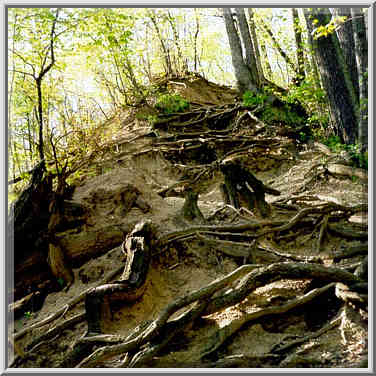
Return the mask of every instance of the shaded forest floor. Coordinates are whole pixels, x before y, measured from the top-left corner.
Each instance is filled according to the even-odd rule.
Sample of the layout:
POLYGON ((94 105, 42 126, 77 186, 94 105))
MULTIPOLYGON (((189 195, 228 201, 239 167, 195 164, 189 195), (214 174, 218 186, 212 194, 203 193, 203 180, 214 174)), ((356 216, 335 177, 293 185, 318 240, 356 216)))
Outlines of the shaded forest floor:
MULTIPOLYGON (((368 354, 368 306, 357 301, 342 301, 331 288, 313 300, 289 310, 252 319, 250 314, 273 307, 281 307, 293 300, 301 298, 311 290, 327 285, 312 278, 280 278, 257 288, 243 300, 219 311, 199 317, 172 339, 154 356, 136 366, 149 368, 242 367, 252 368, 299 367, 337 368, 358 367, 368 354)), ((94 177, 85 177, 76 188, 72 200, 87 206, 91 210, 84 226, 91 229, 117 224, 132 227, 142 220, 149 219, 156 225, 159 237, 194 226, 233 226, 266 220, 255 211, 237 209, 224 203, 220 188, 223 177, 215 171, 205 178, 198 200, 198 206, 205 219, 204 223, 197 221, 189 222, 181 215, 185 199, 177 194, 157 194, 170 187, 177 187, 189 174, 187 167, 209 165, 212 161, 190 153, 187 144, 166 144, 166 148, 182 149, 169 153, 152 138, 142 136, 152 131, 145 120, 139 119, 133 114, 123 114, 122 144, 116 155, 101 166, 101 173, 94 177), (136 187, 143 202, 148 204, 147 210, 137 205, 122 213, 108 194, 127 185, 136 187)), ((287 223, 302 209, 333 203, 342 207, 356 207, 367 202, 367 180, 333 169, 334 165, 347 165, 346 157, 335 155, 318 143, 300 144, 292 138, 276 134, 271 126, 253 137, 259 140, 279 140, 278 147, 267 149, 256 145, 243 159, 245 165, 264 183, 280 192, 279 196, 265 195, 271 211, 267 221, 287 223)), ((114 308, 113 315, 102 322, 103 333, 127 337, 139 325, 156 319, 165 306, 185 295, 227 275, 249 261, 241 256, 226 251, 227 244, 219 242, 204 233, 203 237, 180 238, 153 252, 147 288, 139 301, 114 308)), ((258 268, 287 261, 308 263, 319 258, 322 265, 352 272, 360 266, 365 253, 346 258, 336 257, 344 250, 361 246, 367 241, 361 236, 367 232, 367 211, 359 209, 339 221, 340 225, 361 234, 358 238, 337 232, 334 224, 325 226, 325 213, 308 214, 290 228, 257 237, 258 250, 251 261, 258 268)), ((83 319, 36 343, 35 339, 84 311, 83 299, 56 320, 30 331, 16 342, 27 353, 23 360, 16 360, 15 367, 59 367, 78 339, 85 335, 87 324, 83 319)), ((124 264, 124 257, 119 245, 73 269, 74 282, 68 289, 49 294, 40 310, 24 316, 14 322, 15 334, 45 319, 124 264)), ((217 107, 227 101, 231 103, 232 93, 220 87, 187 84, 185 96, 192 103, 196 100, 198 109, 205 102, 217 107)), ((123 353, 94 365, 102 368, 127 366, 123 353)), ((252 136, 258 125, 245 118, 235 136, 252 136)), ((169 137, 175 133, 170 129, 158 129, 158 137, 169 137)), ((229 143, 223 154, 240 147, 229 143)), ((244 247, 249 250, 249 241, 244 247)), ((252 231, 242 233, 252 235, 252 231)))

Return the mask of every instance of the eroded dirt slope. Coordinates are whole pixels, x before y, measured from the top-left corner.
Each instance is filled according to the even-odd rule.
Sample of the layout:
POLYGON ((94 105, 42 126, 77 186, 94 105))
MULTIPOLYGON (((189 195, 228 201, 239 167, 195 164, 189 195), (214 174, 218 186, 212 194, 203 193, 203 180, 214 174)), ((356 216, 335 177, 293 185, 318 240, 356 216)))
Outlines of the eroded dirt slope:
MULTIPOLYGON (((239 303, 198 319, 180 335, 175 337, 156 355, 140 366, 149 368, 242 367, 254 368, 263 367, 356 367, 367 355, 367 308, 344 303, 331 294, 325 294, 312 302, 285 313, 280 312, 245 321, 244 317, 264 309, 280 306, 307 293, 312 288, 310 279, 280 279, 257 289, 239 303), (303 339, 287 350, 277 350, 295 339, 303 339), (230 337, 226 335, 227 331, 238 327, 230 337)), ((140 137, 130 144, 126 143, 121 151, 121 157, 107 163, 101 175, 85 179, 75 190, 72 200, 90 206, 90 215, 86 225, 94 229, 116 223, 131 228, 141 220, 150 219, 157 227, 159 236, 193 225, 182 218, 183 197, 161 197, 158 192, 179 182, 185 177, 178 164, 168 159, 160 152, 134 152, 150 149, 150 140, 140 137), (147 203, 148 208, 143 210, 142 204, 133 206, 124 214, 106 200, 108 192, 114 192, 128 184, 138 189, 141 202, 147 203)), ((247 261, 242 257, 233 257, 221 251, 221 244, 206 243, 192 236, 170 244, 162 249, 154 249, 147 290, 138 302, 118 307, 113 310, 113 316, 103 322, 103 333, 127 337, 137 326, 156 319, 165 306, 183 296, 229 274, 247 261)), ((295 214, 291 207, 303 202, 313 205, 333 202, 338 205, 352 207, 367 203, 367 186, 364 180, 344 175, 328 174, 328 164, 339 160, 324 153, 317 145, 312 144, 297 148, 285 158, 276 159, 263 156, 270 164, 254 164, 250 158, 247 165, 261 181, 282 192, 278 197, 267 195, 266 200, 271 206, 270 220, 287 224, 295 214)), ((34 342, 38 337, 84 311, 83 300, 61 317, 29 332, 16 342, 26 351, 26 357, 17 363, 19 367, 59 367, 78 339, 85 335, 87 324, 84 320, 59 331, 53 337, 34 342)), ((324 214, 313 226, 289 229, 276 235, 261 237, 257 245, 265 250, 272 249, 295 257, 320 257, 325 266, 333 266, 333 257, 339 250, 364 244, 364 240, 343 237, 327 230, 321 244, 316 247, 324 214)), ((73 270, 75 283, 67 290, 49 294, 40 311, 14 321, 15 335, 24 329, 45 319, 124 264, 124 258, 119 246, 73 270)), ((199 196, 198 205, 208 225, 234 225, 261 219, 249 210, 240 211, 225 205, 220 189, 224 177, 220 174, 214 174, 206 180, 206 187, 199 196)), ((124 123, 124 139, 136 137, 144 132, 148 123, 140 121, 137 125, 124 123)), ((359 209, 348 221, 362 231, 367 231, 367 213, 359 209)), ((100 363, 95 367, 119 367, 127 364, 122 353, 100 363)), ((335 266, 354 268, 361 260, 359 255, 344 261, 335 266)), ((255 264, 268 265, 260 253, 255 264)), ((276 262, 284 261, 277 257, 276 262)))

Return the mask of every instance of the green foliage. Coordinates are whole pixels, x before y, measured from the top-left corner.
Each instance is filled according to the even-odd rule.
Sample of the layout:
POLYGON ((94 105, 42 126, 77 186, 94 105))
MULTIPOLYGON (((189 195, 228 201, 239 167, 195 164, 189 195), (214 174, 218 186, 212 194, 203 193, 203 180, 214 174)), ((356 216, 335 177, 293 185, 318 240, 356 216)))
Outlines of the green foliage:
POLYGON ((189 108, 189 103, 182 97, 178 94, 161 94, 158 98, 155 107, 156 108, 165 114, 169 114, 174 113, 181 112, 189 108))
POLYGON ((158 117, 156 115, 148 115, 147 118, 148 122, 153 126, 155 122, 156 123, 158 119, 158 117))
POLYGON ((255 93, 251 91, 247 90, 243 95, 242 100, 243 98, 243 105, 247 107, 253 107, 259 105, 263 105, 268 96, 267 94, 263 93, 255 93))
MULTIPOLYGON (((324 25, 320 25, 316 27, 313 31, 313 35, 314 39, 317 39, 321 37, 326 37, 329 35, 333 34, 340 25, 341 25, 346 21, 347 17, 345 16, 339 16, 335 17, 332 17, 330 22, 328 24, 324 25)), ((315 19, 312 22, 315 26, 319 24, 319 20, 315 19)))
POLYGON ((304 119, 291 109, 289 105, 285 105, 281 107, 277 107, 269 106, 264 109, 261 115, 261 120, 268 124, 280 123, 292 126, 298 126, 304 124, 304 119))
POLYGON ((347 151, 350 156, 352 162, 355 167, 358 167, 368 169, 368 152, 361 152, 359 145, 355 144, 350 144, 348 145, 341 143, 339 136, 331 136, 323 142, 329 147, 332 152, 339 153, 342 151, 347 151))
POLYGON ((24 317, 27 319, 30 319, 32 316, 32 312, 30 311, 28 311, 24 313, 24 317))

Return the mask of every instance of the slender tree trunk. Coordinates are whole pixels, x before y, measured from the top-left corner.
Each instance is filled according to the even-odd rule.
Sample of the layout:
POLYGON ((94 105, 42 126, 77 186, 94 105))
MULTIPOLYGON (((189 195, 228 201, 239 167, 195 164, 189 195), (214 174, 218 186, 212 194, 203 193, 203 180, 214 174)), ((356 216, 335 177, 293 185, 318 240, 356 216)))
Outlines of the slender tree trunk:
POLYGON ((27 117, 28 135, 29 150, 30 156, 30 164, 32 164, 33 160, 33 143, 31 131, 31 122, 30 117, 28 112, 27 117))
POLYGON ((41 79, 37 79, 36 82, 37 88, 38 106, 38 110, 39 130, 39 135, 38 146, 39 156, 41 161, 44 160, 44 150, 43 129, 43 109, 42 98, 42 94, 41 83, 42 85, 41 79))
POLYGON ((251 37, 247 20, 245 14, 244 8, 236 8, 236 14, 238 21, 239 29, 244 48, 245 54, 245 62, 249 69, 251 74, 251 78, 252 82, 259 86, 260 86, 260 79, 258 75, 257 66, 255 55, 254 46, 251 37))
POLYGON ((187 70, 183 56, 183 55, 179 42, 179 34, 174 23, 174 19, 169 10, 168 11, 168 21, 171 27, 173 33, 174 41, 178 54, 177 58, 176 65, 177 72, 182 72, 186 70, 187 70))
POLYGON ((288 55, 282 48, 280 44, 269 27, 265 22, 262 22, 262 28, 264 29, 271 39, 275 48, 283 58, 294 73, 297 74, 297 70, 295 65, 288 55))
POLYGON ((302 31, 300 23, 298 11, 296 8, 292 8, 293 25, 296 45, 297 65, 298 80, 299 82, 303 80, 305 76, 304 67, 304 55, 303 50, 302 35, 302 31))
MULTIPOLYGON (((358 123, 358 112, 355 95, 349 78, 347 72, 336 34, 331 34, 327 36, 323 36, 313 40, 314 50, 317 60, 323 84, 327 94, 336 130, 342 141, 348 144, 354 143, 356 136, 356 129, 353 125, 358 123)), ((307 23, 308 31, 311 34, 314 28, 313 19, 318 19, 318 25, 325 25, 329 23, 330 17, 327 9, 319 8, 318 9, 312 8, 311 10, 305 9, 304 11, 307 23)))
POLYGON ((314 51, 314 44, 312 35, 308 27, 307 23, 306 22, 307 30, 307 48, 305 51, 305 57, 308 65, 308 61, 309 63, 310 67, 310 71, 314 78, 316 88, 319 88, 324 89, 319 73, 318 68, 317 60, 314 51))
MULTIPOLYGON (((55 63, 54 46, 55 30, 56 24, 59 14, 60 9, 58 8, 56 11, 55 17, 52 24, 50 38, 50 47, 49 51, 51 60, 47 67, 45 67, 43 62, 39 75, 34 77, 36 83, 38 100, 38 109, 39 131, 39 143, 38 147, 40 159, 43 162, 44 158, 44 152, 43 129, 43 116, 42 85, 42 81, 44 77, 49 71, 55 63)), ((42 162, 42 166, 44 167, 44 163, 42 162)), ((45 58, 44 62, 47 60, 45 58)))
POLYGON ((240 39, 236 31, 230 8, 223 8, 223 13, 228 37, 231 51, 232 61, 235 73, 235 77, 237 82, 238 90, 242 93, 248 90, 255 91, 256 93, 257 89, 251 79, 251 74, 248 68, 243 59, 242 50, 240 39))
MULTIPOLYGON (((8 142, 10 154, 12 155, 12 161, 13 179, 15 179, 16 175, 15 171, 16 169, 16 162, 15 147, 15 143, 14 145, 14 149, 12 153, 12 142, 13 144, 12 135, 12 130, 11 132, 12 124, 12 112, 11 114, 12 106, 12 101, 14 84, 15 76, 15 61, 13 57, 12 62, 13 60, 12 69, 12 76, 8 90, 8 129, 9 131, 8 142)), ((14 37, 15 34, 16 27, 17 21, 17 15, 15 15, 13 30, 12 31, 14 37)), ((15 50, 15 38, 13 37, 13 44, 12 49, 15 50)))
POLYGON ((271 80, 273 77, 271 68, 268 57, 265 43, 263 42, 265 41, 260 41, 260 45, 263 59, 265 67, 265 71, 267 75, 267 77, 271 80))
POLYGON ((254 19, 254 14, 252 8, 248 8, 249 21, 248 22, 254 49, 256 64, 259 79, 261 84, 265 83, 265 78, 264 73, 262 68, 260 52, 259 45, 257 37, 255 24, 254 19))
POLYGON ((199 20, 197 10, 197 8, 194 9, 195 14, 196 30, 194 36, 194 72, 197 72, 199 60, 198 58, 197 43, 199 33, 200 29, 199 20))
POLYGON ((357 65, 355 55, 355 45, 354 38, 353 21, 351 21, 351 8, 331 8, 331 13, 336 17, 341 17, 345 16, 346 20, 341 26, 337 28, 337 34, 340 45, 343 52, 344 58, 350 77, 352 83, 354 88, 355 94, 358 99, 359 95, 359 87, 357 65))
POLYGON ((164 41, 159 27, 156 18, 154 9, 149 12, 149 16, 153 24, 158 36, 162 49, 163 55, 165 60, 166 68, 166 73, 168 76, 172 74, 172 68, 170 55, 167 47, 164 41))
POLYGON ((360 105, 359 124, 359 129, 358 131, 360 144, 363 151, 368 150, 368 49, 366 33, 365 18, 362 9, 358 8, 351 8, 351 13, 354 31, 355 50, 359 82, 359 101, 360 105))

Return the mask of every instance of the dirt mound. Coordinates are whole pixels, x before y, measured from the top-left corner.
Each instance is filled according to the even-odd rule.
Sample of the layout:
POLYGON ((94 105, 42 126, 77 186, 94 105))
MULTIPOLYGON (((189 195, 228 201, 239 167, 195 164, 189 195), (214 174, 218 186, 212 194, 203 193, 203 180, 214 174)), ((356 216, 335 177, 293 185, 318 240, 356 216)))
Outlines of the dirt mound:
MULTIPOLYGON (((305 150, 294 148, 282 138, 275 147, 267 140, 268 148, 263 147, 260 134, 249 138, 241 138, 234 151, 242 153, 241 160, 262 181, 281 193, 278 197, 266 193, 266 200, 271 209, 270 215, 264 219, 255 211, 245 207, 237 208, 224 202, 221 186, 224 181, 223 174, 202 174, 216 167, 215 163, 201 164, 183 153, 199 139, 201 146, 207 136, 213 143, 217 129, 191 129, 182 136, 179 130, 171 140, 171 129, 159 130, 159 136, 149 136, 155 129, 138 120, 133 113, 133 121, 123 123, 122 137, 126 139, 112 161, 104 164, 108 172, 83 180, 74 192, 73 201, 85 205, 90 212, 85 227, 93 230, 119 226, 121 240, 139 221, 147 219, 156 225, 159 239, 152 251, 152 262, 147 287, 141 300, 115 308, 113 315, 102 322, 104 338, 94 348, 120 345, 148 332, 173 303, 203 290, 243 268, 249 269, 202 301, 193 301, 174 310, 152 339, 126 354, 120 351, 96 363, 91 367, 145 367, 152 368, 199 367, 286 368, 293 367, 316 368, 354 367, 367 356, 367 307, 364 303, 364 291, 348 294, 346 304, 340 298, 336 283, 343 278, 360 282, 352 273, 362 263, 361 250, 347 261, 338 252, 342 249, 361 247, 367 227, 364 219, 356 228, 359 238, 340 236, 335 232, 333 223, 357 225, 347 218, 360 217, 367 199, 364 183, 359 179, 331 174, 327 167, 330 158, 312 145, 305 150), (193 224, 181 217, 185 188, 195 179, 207 185, 199 192, 197 204, 206 222, 193 224), (195 313, 201 303, 203 313, 173 336, 174 322, 195 313), (253 286, 245 296, 216 310, 214 303, 236 295, 246 286, 253 286), (339 258, 335 271, 342 277, 321 276, 334 262, 334 255, 339 258), (307 313, 313 306, 322 319, 317 327, 313 325, 307 313), (325 304, 319 299, 327 296, 334 300, 325 304), (309 283, 317 277, 322 283, 314 286, 309 283), (182 140, 177 151, 173 150, 179 136, 182 140), (199 136, 192 136, 193 131, 200 132, 199 136), (332 316, 325 316, 331 310, 332 316)), ((59 367, 85 336, 87 326, 84 314, 84 298, 72 303, 75 298, 92 287, 112 281, 125 262, 120 247, 112 247, 73 269, 74 283, 69 289, 49 294, 41 310, 26 315, 13 323, 18 346, 27 353, 15 360, 16 367, 59 367), (37 328, 29 328, 65 307, 65 314, 37 328)), ((165 83, 172 90, 177 91, 192 103, 219 105, 234 102, 235 93, 230 89, 216 86, 198 77, 186 79, 171 79, 165 83)), ((258 132, 254 122, 249 118, 249 129, 258 132)), ((216 156, 220 159, 227 156, 218 149, 216 156)), ((232 143, 239 135, 231 134, 232 143)), ((226 152, 234 146, 229 141, 226 152)), ((219 133, 221 143, 226 135, 219 133)), ((94 242, 101 243, 98 235, 94 242)))

